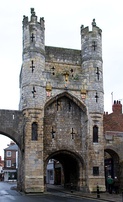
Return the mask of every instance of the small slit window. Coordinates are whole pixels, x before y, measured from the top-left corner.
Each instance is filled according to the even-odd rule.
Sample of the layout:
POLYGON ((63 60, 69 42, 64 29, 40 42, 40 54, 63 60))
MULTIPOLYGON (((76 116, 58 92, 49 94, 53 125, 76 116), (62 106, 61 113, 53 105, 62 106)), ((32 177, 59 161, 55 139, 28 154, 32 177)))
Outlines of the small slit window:
POLYGON ((36 122, 33 122, 32 125, 32 140, 38 140, 38 135, 37 130, 38 132, 38 126, 36 122))
POLYGON ((98 127, 95 125, 93 128, 93 141, 94 143, 98 143, 98 127))

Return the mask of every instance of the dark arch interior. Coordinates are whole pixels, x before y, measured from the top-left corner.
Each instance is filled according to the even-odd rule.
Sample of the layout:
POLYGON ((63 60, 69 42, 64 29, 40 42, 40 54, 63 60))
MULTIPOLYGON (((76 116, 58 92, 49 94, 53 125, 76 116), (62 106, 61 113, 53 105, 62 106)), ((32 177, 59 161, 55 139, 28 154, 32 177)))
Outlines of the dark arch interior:
POLYGON ((118 154, 114 151, 110 149, 107 149, 103 152, 105 152, 105 164, 106 166, 106 162, 107 160, 107 165, 110 165, 111 171, 110 175, 113 177, 118 176, 119 170, 119 158, 118 154))
POLYGON ((60 153, 54 154, 48 159, 53 159, 61 163, 63 170, 63 177, 62 175, 63 179, 60 181, 62 181, 65 188, 70 188, 72 183, 72 185, 74 189, 78 189, 79 173, 79 163, 77 159, 74 155, 62 152, 60 153))
POLYGON ((111 176, 113 179, 116 175, 116 177, 120 178, 119 162, 119 158, 118 154, 114 151, 110 149, 105 149, 104 153, 105 155, 104 154, 105 158, 105 177, 106 189, 107 187, 107 180, 108 176, 111 176))

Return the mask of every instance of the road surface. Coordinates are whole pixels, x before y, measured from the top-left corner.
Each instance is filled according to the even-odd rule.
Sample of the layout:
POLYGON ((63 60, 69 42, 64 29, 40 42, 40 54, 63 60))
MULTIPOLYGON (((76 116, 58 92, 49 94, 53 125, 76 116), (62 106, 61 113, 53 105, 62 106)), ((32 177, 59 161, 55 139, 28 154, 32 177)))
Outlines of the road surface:
POLYGON ((68 194, 57 191, 52 190, 44 194, 38 195, 28 195, 22 194, 18 192, 13 188, 16 187, 16 183, 14 183, 0 182, 0 202, 93 202, 100 201, 95 199, 90 199, 78 197, 72 196, 72 194, 68 194))

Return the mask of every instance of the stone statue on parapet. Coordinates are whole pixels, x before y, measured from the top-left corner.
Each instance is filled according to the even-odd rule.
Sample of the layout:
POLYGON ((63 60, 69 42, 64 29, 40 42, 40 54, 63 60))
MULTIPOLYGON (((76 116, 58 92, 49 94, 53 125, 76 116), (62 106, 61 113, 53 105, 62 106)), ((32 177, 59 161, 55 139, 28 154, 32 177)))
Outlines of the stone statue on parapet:
POLYGON ((32 16, 35 16, 35 13, 34 8, 31 8, 31 12, 32 16))
POLYGON ((94 20, 93 18, 92 25, 92 26, 96 26, 95 18, 94 20))

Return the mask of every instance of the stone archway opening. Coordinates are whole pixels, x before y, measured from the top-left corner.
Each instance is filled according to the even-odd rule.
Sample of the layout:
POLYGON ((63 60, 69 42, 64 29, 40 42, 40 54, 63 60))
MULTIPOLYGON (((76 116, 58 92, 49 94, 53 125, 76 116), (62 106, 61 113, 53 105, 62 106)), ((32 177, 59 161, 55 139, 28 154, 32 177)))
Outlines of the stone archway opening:
POLYGON ((45 182, 48 183, 50 182, 56 185, 61 185, 65 188, 70 188, 71 184, 73 185, 74 189, 79 189, 86 186, 85 173, 84 163, 82 155, 82 148, 85 149, 84 145, 86 144, 87 128, 87 113, 85 105, 79 100, 75 98, 71 95, 66 92, 61 94, 60 94, 48 101, 45 106, 44 115, 44 136, 43 140, 44 144, 44 162, 48 158, 47 165, 47 170, 45 165, 44 171, 48 170, 47 173, 45 182), (51 171, 50 166, 53 166, 52 170, 51 171), (53 181, 52 176, 55 176, 53 181), (51 180, 48 179, 51 177, 51 180), (48 165, 49 159, 50 161, 48 165))
POLYGON ((83 173, 82 169, 83 167, 83 163, 76 154, 66 151, 59 151, 50 155, 47 160, 46 173, 46 184, 60 185, 67 189, 71 189, 71 185, 74 190, 79 190, 82 183, 82 179, 83 173))
POLYGON ((105 178, 106 190, 107 188, 107 177, 110 176, 114 179, 116 176, 119 180, 120 178, 120 172, 119 167, 120 169, 119 164, 119 157, 118 155, 114 150, 110 149, 105 149, 104 152, 104 159, 105 163, 104 161, 105 169, 105 178))
POLYGON ((17 143, 15 139, 10 137, 8 134, 5 134, 1 132, 0 135, 0 141, 2 144, 0 146, 0 158, 1 156, 0 161, 0 176, 3 176, 2 181, 17 181, 18 179, 18 156, 19 148, 17 143))
POLYGON ((14 141, 12 139, 5 135, 1 134, 0 135, 0 144, 1 142, 0 147, 0 155, 3 160, 4 158, 4 149, 8 146, 6 145, 10 144, 11 141, 14 141))

